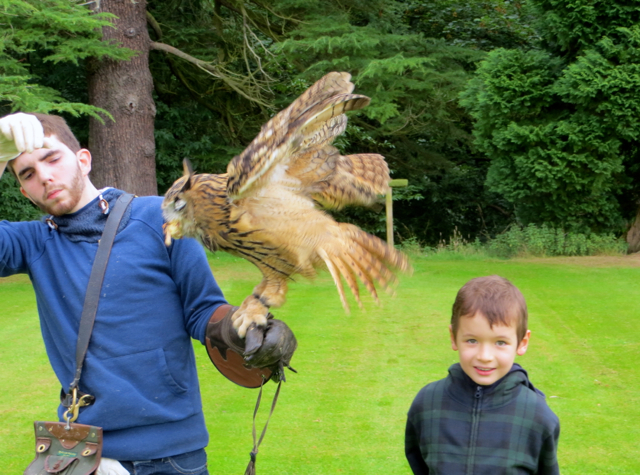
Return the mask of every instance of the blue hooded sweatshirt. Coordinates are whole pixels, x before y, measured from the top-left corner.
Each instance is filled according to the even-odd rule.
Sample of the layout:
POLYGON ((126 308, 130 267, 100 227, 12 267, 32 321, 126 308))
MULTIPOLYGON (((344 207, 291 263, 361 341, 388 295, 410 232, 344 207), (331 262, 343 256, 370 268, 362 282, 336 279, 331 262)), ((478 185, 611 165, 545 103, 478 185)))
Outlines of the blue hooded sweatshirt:
MULTIPOLYGON (((96 318, 78 389, 96 397, 95 404, 81 409, 78 423, 100 426, 104 431, 103 456, 120 460, 145 460, 171 456, 203 448, 208 444, 191 337, 204 343, 206 324, 217 307, 226 302, 212 275, 203 248, 193 239, 176 240, 168 247, 164 244, 161 197, 138 197, 133 200, 118 230, 107 268, 96 318)), ((49 359, 54 371, 65 391, 73 380, 78 329, 90 272, 107 216, 103 214, 97 198, 79 211, 53 219, 57 229, 41 221, 12 223, 0 221, 0 277, 20 273, 28 274, 35 290, 42 334, 49 359)), ((122 190, 108 189, 101 194, 113 206, 122 190)), ((58 412, 61 421, 65 409, 61 406, 58 412)))

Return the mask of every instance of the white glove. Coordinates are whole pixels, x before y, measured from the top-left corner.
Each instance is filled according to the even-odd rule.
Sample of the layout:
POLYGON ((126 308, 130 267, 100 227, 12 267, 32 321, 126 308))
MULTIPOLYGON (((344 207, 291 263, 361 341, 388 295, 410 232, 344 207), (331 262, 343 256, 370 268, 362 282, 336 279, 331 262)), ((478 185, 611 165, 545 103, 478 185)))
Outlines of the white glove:
POLYGON ((42 125, 38 119, 32 114, 16 113, 4 117, 0 119, 0 162, 6 162, 16 158, 23 152, 32 153, 35 149, 43 148, 44 137, 44 133, 42 125))
POLYGON ((119 462, 113 459, 106 458, 102 458, 99 466, 97 470, 96 475, 130 475, 130 472, 123 467, 119 462))

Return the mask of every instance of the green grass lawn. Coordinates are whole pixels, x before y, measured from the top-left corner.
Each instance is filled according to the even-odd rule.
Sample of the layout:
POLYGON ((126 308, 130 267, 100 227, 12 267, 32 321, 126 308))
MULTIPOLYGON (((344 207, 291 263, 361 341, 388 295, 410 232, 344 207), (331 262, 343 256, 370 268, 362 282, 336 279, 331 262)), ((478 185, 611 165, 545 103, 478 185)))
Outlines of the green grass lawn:
MULTIPOLYGON (((532 381, 547 395, 549 405, 562 421, 559 454, 562 474, 640 474, 640 368, 635 359, 640 353, 640 261, 636 258, 591 258, 520 260, 458 259, 437 257, 414 257, 415 275, 403 278, 395 297, 383 295, 380 309, 365 298, 366 312, 355 309, 349 317, 344 314, 331 279, 324 273, 313 284, 301 281, 291 285, 287 304, 276 313, 294 330, 300 344, 292 362, 299 374, 289 373, 258 457, 257 472, 264 474, 410 474, 403 452, 405 415, 416 392, 428 382, 445 377, 448 366, 458 360, 449 345, 447 325, 455 293, 467 280, 481 275, 500 274, 521 288, 528 302, 532 340, 526 355, 516 360, 528 370, 532 381)), ((32 421, 54 418, 59 386, 50 369, 41 340, 33 294, 27 277, 19 276, 0 280, 0 374, 3 388, 0 394, 0 466, 2 474, 20 474, 33 457, 32 421)), ((198 361, 206 419, 212 436, 208 449, 211 474, 243 474, 252 445, 251 422, 257 391, 239 388, 219 375, 197 342, 198 361)), ((239 303, 259 280, 259 272, 246 262, 223 254, 211 257, 211 266, 230 303, 239 303)), ((268 384, 258 425, 261 430, 276 385, 268 384)))

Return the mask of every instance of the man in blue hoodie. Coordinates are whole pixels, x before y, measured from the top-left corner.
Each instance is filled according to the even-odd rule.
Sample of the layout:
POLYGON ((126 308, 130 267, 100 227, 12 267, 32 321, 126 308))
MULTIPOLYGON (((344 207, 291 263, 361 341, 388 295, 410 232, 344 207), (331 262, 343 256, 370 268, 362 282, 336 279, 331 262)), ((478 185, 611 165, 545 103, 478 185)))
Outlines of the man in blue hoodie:
POLYGON ((452 348, 459 353, 460 362, 450 367, 447 378, 428 384, 417 395, 408 413, 405 438, 405 453, 414 475, 442 474, 451 475, 513 475, 520 474, 559 475, 556 453, 559 435, 559 420, 546 404, 544 395, 529 382, 526 371, 514 362, 515 356, 526 353, 530 338, 526 304, 520 291, 506 279, 495 275, 473 279, 460 289, 453 306, 450 333, 452 348))
MULTIPOLYGON (((205 447, 208 441, 191 338, 207 344, 209 350, 225 356, 229 341, 246 351, 244 360, 259 367, 269 365, 277 372, 287 365, 295 347, 295 339, 284 323, 272 319, 266 329, 256 329, 243 341, 228 322, 235 309, 228 305, 211 273, 203 248, 191 238, 175 241, 168 247, 164 244, 161 197, 138 197, 133 200, 120 223, 107 268, 95 322, 78 390, 96 397, 92 405, 81 409, 77 422, 104 428, 103 460, 97 474, 164 474, 176 473, 207 474, 205 447), (278 347, 260 344, 267 330, 278 336, 278 347)), ((62 118, 48 115, 19 113, 0 118, 0 175, 7 164, 19 183, 22 194, 48 215, 41 221, 12 223, 0 222, 0 277, 26 272, 34 285, 44 344, 51 364, 64 390, 74 378, 76 345, 79 323, 92 265, 108 213, 123 191, 112 188, 97 190, 89 178, 92 154, 80 146, 62 118)), ((65 408, 60 406, 61 421, 65 408)))

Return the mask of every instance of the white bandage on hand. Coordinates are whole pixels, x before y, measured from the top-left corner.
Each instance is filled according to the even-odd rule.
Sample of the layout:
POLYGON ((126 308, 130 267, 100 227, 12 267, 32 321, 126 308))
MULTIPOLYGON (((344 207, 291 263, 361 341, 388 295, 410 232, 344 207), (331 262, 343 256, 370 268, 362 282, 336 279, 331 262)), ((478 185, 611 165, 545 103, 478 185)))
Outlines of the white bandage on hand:
POLYGON ((96 472, 96 475, 130 475, 130 472, 123 467, 119 462, 113 459, 106 458, 102 458, 99 466, 96 472))
POLYGON ((43 147, 44 137, 44 133, 42 125, 38 119, 32 114, 16 113, 4 117, 0 119, 0 162, 6 162, 14 159, 22 153, 25 152, 31 153, 35 150, 43 147))

